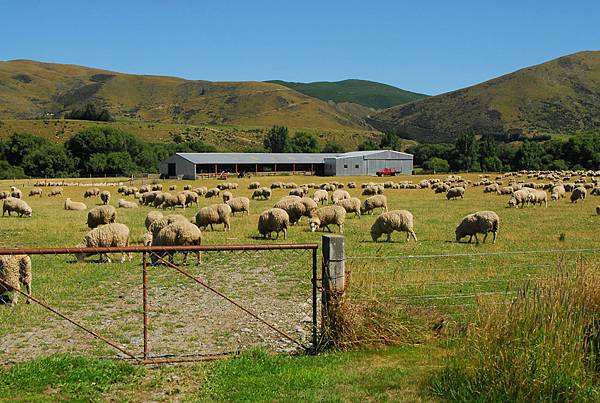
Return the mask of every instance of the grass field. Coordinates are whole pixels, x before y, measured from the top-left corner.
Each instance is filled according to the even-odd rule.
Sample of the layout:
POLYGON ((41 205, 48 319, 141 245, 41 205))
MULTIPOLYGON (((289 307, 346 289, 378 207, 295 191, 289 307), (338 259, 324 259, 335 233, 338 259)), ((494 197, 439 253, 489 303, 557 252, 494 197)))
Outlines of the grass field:
MULTIPOLYGON (((499 298, 528 279, 554 270, 557 260, 597 259, 597 254, 528 254, 397 259, 401 256, 412 256, 566 249, 595 248, 600 240, 594 198, 573 205, 564 199, 545 208, 506 209, 507 196, 483 194, 481 187, 468 188, 464 200, 447 201, 444 195, 428 190, 386 190, 390 209, 408 209, 414 214, 418 242, 406 242, 403 234, 394 234, 392 243, 373 243, 368 233, 375 216, 347 217, 345 229, 348 268, 352 273, 349 292, 350 300, 361 301, 376 299, 402 308, 408 336, 406 347, 390 347, 350 353, 332 353, 316 358, 271 357, 260 352, 213 364, 151 369, 136 375, 144 381, 114 380, 116 387, 103 389, 99 396, 136 400, 151 399, 155 388, 166 385, 179 396, 195 400, 278 400, 287 396, 310 400, 430 400, 421 385, 430 369, 442 365, 442 360, 460 342, 455 331, 436 333, 429 329, 441 318, 458 329, 472 316, 475 306, 490 293, 499 298), (464 215, 481 210, 494 210, 500 215, 501 223, 497 244, 455 243, 454 228, 464 215), (259 377, 267 393, 253 395, 243 384, 254 385, 259 377), (333 390, 334 396, 322 396, 314 391, 333 390), (242 377, 236 389, 228 383, 242 377), (364 378, 362 368, 373 376, 364 378), (411 326, 419 327, 419 331, 411 332, 411 326), (165 380, 175 376, 176 383, 165 380)), ((33 257, 34 271, 33 293, 139 353, 141 325, 141 280, 139 256, 127 264, 76 264, 71 256, 33 257)), ((157 353, 246 348, 266 344, 270 350, 285 351, 290 347, 260 326, 240 318, 238 313, 165 269, 155 268, 151 270, 151 333, 157 353)), ((300 338, 306 337, 307 326, 301 323, 309 307, 309 254, 205 254, 202 264, 188 269, 261 313, 272 312, 271 320, 300 338)), ((27 305, 21 302, 16 308, 0 307, 0 351, 7 362, 22 362, 56 353, 76 353, 91 357, 113 356, 105 345, 95 342, 35 305, 27 305)), ((40 198, 24 197, 34 210, 32 218, 3 217, 0 221, 0 247, 59 247, 76 245, 87 231, 84 212, 63 211, 63 199, 44 196, 40 198)), ((203 231, 203 244, 273 243, 256 237, 257 216, 289 191, 275 189, 272 201, 252 201, 250 216, 232 218, 232 232, 203 231)), ((118 210, 117 220, 130 226, 132 243, 138 243, 144 233, 144 217, 151 208, 141 207, 136 210, 118 210)), ((289 229, 287 242, 320 242, 321 233, 310 233, 305 223, 289 229)), ((265 185, 275 181, 324 182, 327 178, 302 177, 258 178, 265 185)), ((65 187, 65 196, 92 205, 100 201, 82 198, 85 187, 65 187)), ((247 184, 255 179, 231 179, 241 185, 234 195, 250 196, 247 184)), ((382 182, 386 179, 355 177, 341 180, 382 182)), ((17 386, 0 383, 9 397, 17 386)), ((27 194, 31 184, 20 180, 16 184, 27 194)), ((187 181, 165 181, 165 187, 174 183, 181 190, 187 181)), ((176 211, 191 218, 197 208, 176 211)), ((206 180, 193 185, 214 186, 217 180, 206 180)), ((0 190, 7 190, 13 182, 0 182, 0 190)), ((113 205, 119 199, 115 188, 111 188, 113 205)), ((359 196, 360 189, 349 190, 353 196, 359 196)), ((201 207, 215 201, 201 199, 201 207)), ((417 183, 423 177, 408 177, 417 183)), ((477 175, 464 175, 471 180, 477 175)), ((167 395, 156 398, 170 400, 167 395)))

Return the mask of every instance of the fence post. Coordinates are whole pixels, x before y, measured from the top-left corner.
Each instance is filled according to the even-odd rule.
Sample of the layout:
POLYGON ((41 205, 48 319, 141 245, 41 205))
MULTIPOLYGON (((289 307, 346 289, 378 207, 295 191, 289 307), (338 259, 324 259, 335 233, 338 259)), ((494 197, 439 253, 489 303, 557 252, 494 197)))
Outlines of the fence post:
POLYGON ((322 296, 323 316, 323 334, 326 338, 325 343, 334 342, 338 340, 343 331, 343 322, 340 317, 341 313, 340 310, 345 294, 346 287, 345 280, 345 248, 344 237, 340 235, 323 235, 322 240, 323 259, 322 276, 322 282, 323 292, 322 296))

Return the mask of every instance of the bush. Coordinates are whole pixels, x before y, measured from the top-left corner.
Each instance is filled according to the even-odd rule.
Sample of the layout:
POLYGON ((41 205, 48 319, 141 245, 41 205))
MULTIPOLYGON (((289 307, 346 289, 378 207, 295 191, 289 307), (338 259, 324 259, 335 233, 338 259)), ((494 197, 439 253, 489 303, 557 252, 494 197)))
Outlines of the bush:
POLYGON ((97 108, 93 103, 87 103, 83 108, 74 110, 69 113, 65 114, 65 119, 89 120, 90 121, 104 121, 106 122, 114 120, 110 113, 106 109, 102 108, 97 108))
POLYGON ((446 367, 435 375, 431 382, 431 389, 435 395, 454 401, 599 401, 600 391, 596 380, 600 366, 600 271, 596 266, 575 268, 575 273, 568 273, 563 262, 555 274, 546 279, 524 286, 512 301, 504 304, 481 307, 478 316, 480 322, 472 329, 463 348, 451 359, 446 367))
POLYGON ((432 157, 423 164, 423 168, 425 171, 436 172, 448 172, 449 170, 449 164, 447 160, 435 157, 432 157))
POLYGON ((345 151, 344 147, 340 144, 332 141, 326 143, 321 152, 326 153, 344 153, 345 151))

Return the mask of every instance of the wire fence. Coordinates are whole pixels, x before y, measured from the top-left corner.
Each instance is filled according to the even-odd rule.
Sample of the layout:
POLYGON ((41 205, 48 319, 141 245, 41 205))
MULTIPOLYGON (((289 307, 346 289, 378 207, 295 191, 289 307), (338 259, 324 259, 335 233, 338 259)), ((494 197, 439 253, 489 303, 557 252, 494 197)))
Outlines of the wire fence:
POLYGON ((210 359, 238 352, 252 346, 264 346, 276 352, 316 351, 317 308, 320 299, 316 287, 316 244, 296 245, 217 245, 190 247, 65 248, 59 249, 0 249, 0 255, 31 254, 33 270, 33 305, 24 304, 25 298, 13 309, 0 309, 0 354, 2 363, 19 361, 53 353, 82 352, 102 356, 110 355, 110 349, 117 350, 120 357, 147 363, 177 362, 210 359), (137 258, 130 262, 108 264, 88 259, 87 263, 77 263, 71 254, 77 252, 104 252, 112 254, 137 253, 137 258), (172 264, 166 252, 176 252, 172 264), (188 254, 187 265, 183 265, 184 253, 188 254), (196 252, 200 253, 198 262, 196 252))
POLYGON ((517 291, 529 282, 536 281, 547 276, 559 268, 574 269, 579 265, 600 262, 600 249, 533 250, 475 253, 380 256, 348 256, 346 262, 351 281, 347 296, 352 300, 358 301, 375 299, 390 304, 427 310, 433 313, 467 322, 474 319, 477 306, 482 303, 491 304, 505 302, 513 297, 517 291))

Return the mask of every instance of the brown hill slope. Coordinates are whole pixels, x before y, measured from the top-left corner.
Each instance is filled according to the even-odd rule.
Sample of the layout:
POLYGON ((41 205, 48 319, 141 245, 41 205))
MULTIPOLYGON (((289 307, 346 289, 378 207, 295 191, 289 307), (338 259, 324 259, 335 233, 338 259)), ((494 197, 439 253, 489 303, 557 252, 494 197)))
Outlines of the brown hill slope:
POLYGON ((283 124, 295 127, 337 129, 366 127, 363 117, 373 111, 360 106, 350 109, 316 99, 277 84, 258 82, 216 82, 188 80, 172 77, 135 75, 125 74, 79 66, 45 63, 23 60, 0 62, 0 118, 35 119, 50 113, 58 115, 91 102, 106 108, 117 118, 131 118, 136 120, 166 123, 201 124, 233 124, 266 126, 276 124, 283 124))
POLYGON ((574 133, 600 129, 600 52, 580 52, 531 67, 470 87, 383 110, 366 120, 379 130, 393 130, 410 135, 421 142, 441 142, 452 141, 457 134, 470 131, 480 134, 507 134, 513 132, 521 132, 525 134, 548 133, 574 133))

